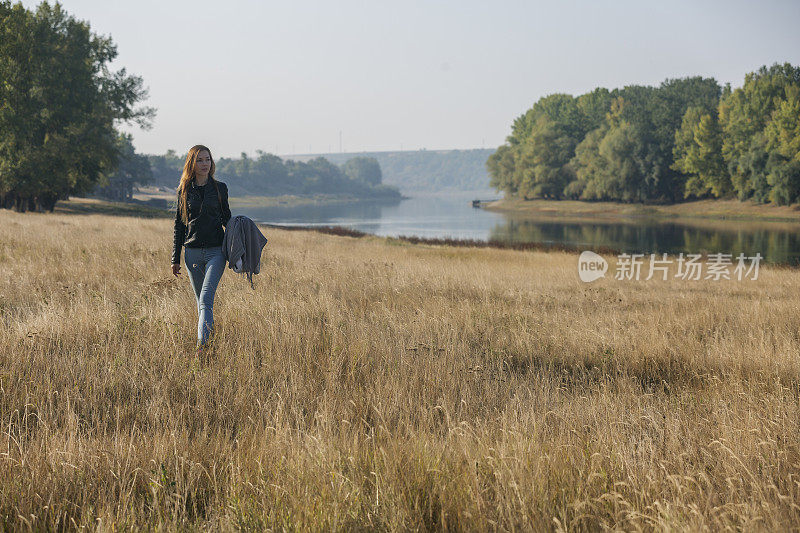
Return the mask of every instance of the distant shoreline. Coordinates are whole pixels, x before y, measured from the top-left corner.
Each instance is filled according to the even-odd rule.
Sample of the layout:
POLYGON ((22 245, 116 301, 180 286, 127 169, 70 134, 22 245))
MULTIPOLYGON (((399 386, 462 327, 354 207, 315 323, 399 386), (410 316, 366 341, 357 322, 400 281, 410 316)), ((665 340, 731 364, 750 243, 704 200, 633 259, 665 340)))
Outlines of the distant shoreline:
POLYGON ((232 208, 253 207, 293 207, 315 205, 328 205, 359 202, 396 202, 410 198, 403 195, 399 197, 384 197, 368 198, 318 194, 320 195, 308 196, 282 195, 280 196, 266 196, 230 197, 229 202, 232 208))
POLYGON ((481 208, 493 211, 521 215, 559 217, 580 217, 604 219, 622 219, 639 218, 662 219, 707 219, 744 221, 751 220, 800 223, 800 205, 782 206, 735 200, 702 200, 665 205, 632 204, 616 202, 592 202, 568 200, 538 200, 504 199, 495 202, 481 203, 481 208))
MULTIPOLYGON (((262 196, 248 196, 244 197, 231 195, 229 199, 230 206, 236 208, 259 207, 293 207, 311 205, 327 205, 368 201, 393 202, 410 198, 401 194, 400 197, 384 197, 366 198, 347 195, 317 194, 308 196, 294 195, 262 196)), ((166 203, 167 206, 172 206, 177 193, 175 189, 156 186, 144 186, 137 188, 133 195, 134 201, 159 207, 152 202, 166 203)))

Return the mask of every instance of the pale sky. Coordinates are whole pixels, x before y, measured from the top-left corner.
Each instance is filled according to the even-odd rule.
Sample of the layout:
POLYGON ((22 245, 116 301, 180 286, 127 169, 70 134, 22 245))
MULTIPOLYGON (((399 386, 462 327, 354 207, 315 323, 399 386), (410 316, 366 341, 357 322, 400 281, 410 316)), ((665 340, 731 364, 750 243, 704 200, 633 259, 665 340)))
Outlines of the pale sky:
MULTIPOLYGON (((276 154, 338 152, 340 135, 345 152, 394 150, 491 148, 503 143, 513 121, 542 96, 558 92, 579 95, 601 85, 611 89, 631 84, 655 85, 666 79, 703 74, 740 87, 746 73, 775 62, 800 65, 800 1, 751 1, 501 1, 270 1, 142 0, 126 2, 111 0, 65 0, 61 5, 76 18, 89 21, 94 32, 112 37, 120 52, 112 67, 142 76, 151 94, 145 104, 158 108, 152 130, 127 127, 139 152, 160 154, 171 148, 183 154, 192 144, 207 144, 217 158, 262 150, 276 154)), ((28 9, 39 2, 23 1, 28 9)))

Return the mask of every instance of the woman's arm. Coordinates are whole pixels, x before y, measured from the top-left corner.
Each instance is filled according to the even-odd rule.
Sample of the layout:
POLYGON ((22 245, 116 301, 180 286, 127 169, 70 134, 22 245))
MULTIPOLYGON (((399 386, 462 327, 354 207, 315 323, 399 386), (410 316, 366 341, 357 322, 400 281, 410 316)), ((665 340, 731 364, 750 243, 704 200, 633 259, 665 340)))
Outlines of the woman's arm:
POLYGON ((186 226, 183 222, 180 216, 180 195, 179 197, 175 215, 173 240, 172 263, 173 265, 180 264, 181 249, 185 240, 186 232, 186 226))
POLYGON ((222 203, 221 207, 222 213, 222 224, 227 228, 228 223, 232 215, 229 205, 228 198, 228 189, 226 183, 220 183, 222 191, 222 203))

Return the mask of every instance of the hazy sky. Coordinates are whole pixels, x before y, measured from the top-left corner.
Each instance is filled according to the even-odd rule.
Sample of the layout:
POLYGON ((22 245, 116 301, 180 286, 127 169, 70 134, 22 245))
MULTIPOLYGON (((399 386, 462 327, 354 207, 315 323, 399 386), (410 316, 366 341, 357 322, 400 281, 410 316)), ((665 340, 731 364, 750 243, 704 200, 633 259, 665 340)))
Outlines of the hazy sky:
MULTIPOLYGON (((773 1, 529 1, 255 1, 142 0, 127 2, 108 0, 65 0, 62 4, 71 15, 89 21, 94 32, 112 36, 120 54, 111 66, 142 76, 151 94, 147 103, 159 110, 151 131, 125 126, 134 136, 137 151, 163 154, 169 147, 183 154, 192 144, 207 144, 216 157, 260 150, 281 154, 339 151, 340 130, 344 152, 365 151, 495 147, 504 141, 513 120, 541 97, 558 91, 579 95, 598 86, 612 88, 632 84, 658 84, 666 78, 703 75, 740 87, 746 73, 773 62, 800 64, 800 1, 773 1)), ((39 2, 23 1, 28 8, 39 2)))

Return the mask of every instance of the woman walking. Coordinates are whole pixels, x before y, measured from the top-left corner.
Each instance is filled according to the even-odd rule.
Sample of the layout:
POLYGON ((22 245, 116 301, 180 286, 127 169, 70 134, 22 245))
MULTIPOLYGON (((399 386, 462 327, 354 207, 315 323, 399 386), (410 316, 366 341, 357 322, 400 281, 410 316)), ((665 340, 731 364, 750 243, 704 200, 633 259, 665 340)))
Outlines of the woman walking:
POLYGON ((192 288, 196 297, 198 314, 197 350, 198 356, 209 340, 213 326, 213 303, 216 290, 225 268, 225 261, 222 254, 224 231, 231 217, 227 185, 214 179, 215 165, 209 149, 202 145, 196 145, 189 150, 180 179, 177 192, 177 208, 175 217, 172 259, 172 271, 175 276, 180 275, 180 262, 181 248, 185 247, 184 259, 192 288))

